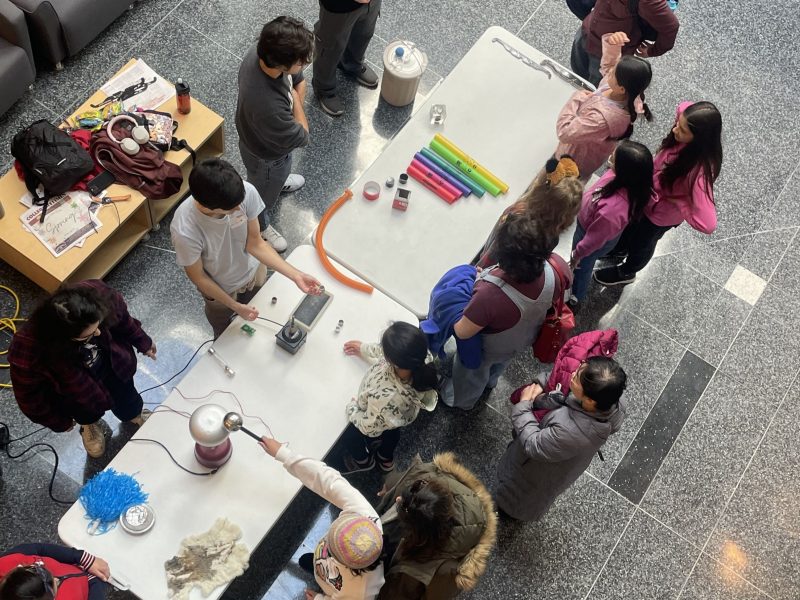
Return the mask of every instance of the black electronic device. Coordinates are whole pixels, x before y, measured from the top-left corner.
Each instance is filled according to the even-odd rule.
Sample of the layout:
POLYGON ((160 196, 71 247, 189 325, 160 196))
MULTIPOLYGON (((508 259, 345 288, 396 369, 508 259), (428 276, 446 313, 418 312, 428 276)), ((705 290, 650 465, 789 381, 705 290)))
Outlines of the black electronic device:
POLYGON ((94 196, 99 196, 103 191, 116 182, 114 175, 108 171, 103 171, 88 182, 87 183, 87 190, 94 196))
POLYGON ((293 316, 276 335, 276 344, 291 354, 295 354, 305 342, 308 334, 306 330, 298 326, 293 316))
POLYGON ((316 295, 306 294, 295 309, 292 314, 295 324, 306 331, 309 331, 315 325, 326 308, 331 303, 332 295, 325 291, 316 295))

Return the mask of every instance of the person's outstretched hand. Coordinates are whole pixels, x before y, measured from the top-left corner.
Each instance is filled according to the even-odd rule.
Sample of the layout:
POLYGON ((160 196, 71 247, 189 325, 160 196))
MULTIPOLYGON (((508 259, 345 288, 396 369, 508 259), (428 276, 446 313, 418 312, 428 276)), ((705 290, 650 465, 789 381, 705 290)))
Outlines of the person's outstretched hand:
POLYGON ((156 360, 157 349, 156 344, 155 342, 152 342, 151 348, 146 352, 144 353, 145 355, 153 360, 156 360))
POLYGON ((99 557, 95 557, 95 559, 88 571, 90 574, 94 575, 103 581, 108 581, 111 575, 109 566, 107 562, 99 557))
POLYGON ((259 444, 265 452, 274 458, 282 445, 282 443, 272 438, 263 435, 259 444))
POLYGON ((344 343, 344 354, 351 356, 359 356, 361 352, 362 341, 357 340, 351 340, 344 343))
POLYGON ((312 295, 319 295, 324 288, 317 279, 310 275, 299 271, 292 279, 299 289, 305 293, 312 295))

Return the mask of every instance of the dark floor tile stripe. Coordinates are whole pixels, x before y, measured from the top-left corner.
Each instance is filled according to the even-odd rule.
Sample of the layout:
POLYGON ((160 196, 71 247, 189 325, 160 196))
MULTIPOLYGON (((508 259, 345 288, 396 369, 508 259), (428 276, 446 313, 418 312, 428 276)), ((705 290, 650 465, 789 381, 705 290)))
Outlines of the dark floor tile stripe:
POLYGON ((671 378, 608 482, 609 486, 634 503, 639 503, 707 385, 716 370, 713 366, 688 350, 682 358, 671 378))

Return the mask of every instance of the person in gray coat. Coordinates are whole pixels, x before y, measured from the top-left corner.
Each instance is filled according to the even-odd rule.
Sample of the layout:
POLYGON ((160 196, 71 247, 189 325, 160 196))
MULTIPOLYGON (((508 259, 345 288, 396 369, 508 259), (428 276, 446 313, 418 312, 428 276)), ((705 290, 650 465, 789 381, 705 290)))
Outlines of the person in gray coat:
POLYGON ((523 391, 520 402, 512 408, 512 420, 515 437, 509 445, 499 463, 496 501, 499 508, 510 517, 521 520, 538 520, 545 514, 557 497, 567 489, 590 464, 594 455, 604 444, 610 435, 618 431, 624 418, 625 405, 621 397, 626 385, 626 373, 614 359, 599 356, 587 359, 573 374, 567 396, 559 390, 545 394, 540 383, 534 383, 523 391))

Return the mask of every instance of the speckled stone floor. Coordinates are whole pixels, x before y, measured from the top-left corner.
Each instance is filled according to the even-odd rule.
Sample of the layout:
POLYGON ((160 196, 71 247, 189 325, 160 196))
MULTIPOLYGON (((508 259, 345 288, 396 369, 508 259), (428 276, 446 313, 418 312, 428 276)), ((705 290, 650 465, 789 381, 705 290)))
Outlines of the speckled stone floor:
MULTIPOLYGON (((725 160, 717 188, 719 231, 707 238, 684 226, 666 235, 657 256, 634 284, 622 290, 593 288, 578 323, 581 330, 613 326, 621 332, 620 358, 629 374, 629 414, 622 431, 608 442, 603 454, 538 524, 503 524, 489 570, 469 598, 785 600, 800 598, 799 436, 800 408, 800 337, 797 333, 800 284, 800 174, 800 98, 786 78, 800 71, 795 35, 800 23, 793 1, 770 2, 768 10, 733 0, 680 3, 681 30, 674 51, 653 61, 655 76, 647 97, 657 119, 637 129, 636 137, 654 147, 670 125, 678 101, 711 99, 723 112, 725 160)), ((42 67, 33 89, 0 119, 0 166, 10 167, 8 143, 15 132, 33 119, 62 117, 131 57, 141 57, 165 77, 191 81, 193 95, 226 119, 226 157, 241 170, 234 120, 236 66, 266 20, 288 13, 314 23, 317 0, 143 0, 58 72, 42 67)), ((430 64, 419 94, 428 94, 489 25, 500 25, 565 65, 578 23, 561 0, 385 2, 368 59, 378 69, 383 46, 397 37, 411 39, 428 53, 430 64)), ((303 189, 282 199, 273 221, 294 247, 306 238, 329 203, 374 160, 410 114, 379 101, 377 93, 341 81, 348 112, 336 121, 323 113, 309 93, 306 107, 313 142, 294 156, 295 169, 309 181, 303 189)), ((160 229, 128 255, 106 280, 121 291, 159 345, 158 363, 141 363, 136 383, 142 389, 177 372, 209 333, 196 292, 175 263, 168 234, 169 216, 160 229)), ((437 450, 452 449, 493 488, 494 463, 510 439, 505 400, 512 389, 528 381, 537 366, 527 356, 514 362, 486 404, 466 415, 443 408, 423 416, 405 433, 397 454, 402 463, 417 452, 429 458, 437 450)), ((314 544, 331 520, 331 510, 311 494, 302 493, 254 553, 250 568, 223 596, 232 599, 300 599, 308 581, 296 565, 296 557, 314 544)), ((31 452, 20 462, 0 456, 0 549, 25 541, 57 541, 56 525, 65 508, 48 500, 47 489, 53 456, 31 452)), ((110 459, 87 460, 77 434, 39 433, 11 446, 16 453, 35 440, 51 443, 61 456, 53 493, 66 500, 110 459)), ((10 389, 0 391, 0 418, 17 438, 35 428, 17 409, 10 389)), ((1 262, 0 279, 20 293, 25 315, 43 292, 1 262)), ((377 473, 353 478, 367 495, 379 488, 377 473)), ((126 440, 126 430, 108 418, 114 437, 110 454, 126 440)), ((7 315, 12 307, 5 296, 0 296, 0 315, 7 315)), ((148 395, 156 402, 165 396, 158 389, 148 395)), ((562 238, 561 251, 567 252, 571 235, 562 238)), ((509 115, 510 122, 534 115, 509 115)))

